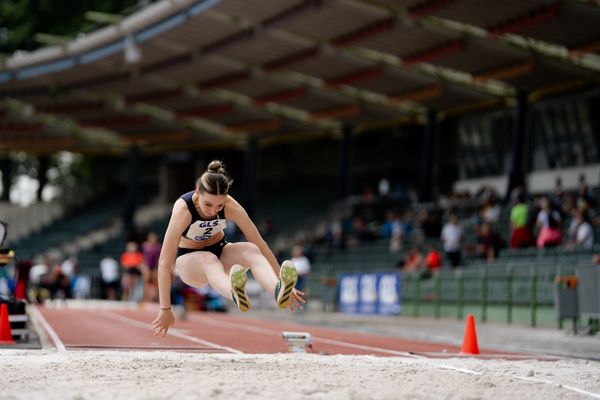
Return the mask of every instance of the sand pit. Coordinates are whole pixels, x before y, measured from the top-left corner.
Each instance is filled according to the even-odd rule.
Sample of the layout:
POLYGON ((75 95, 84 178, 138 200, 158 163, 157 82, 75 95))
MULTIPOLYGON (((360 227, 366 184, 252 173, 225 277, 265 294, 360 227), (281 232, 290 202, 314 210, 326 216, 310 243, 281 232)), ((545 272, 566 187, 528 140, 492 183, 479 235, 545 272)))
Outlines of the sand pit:
POLYGON ((469 358, 432 359, 418 358, 296 354, 252 355, 187 353, 165 351, 157 352, 119 351, 86 351, 14 350, 0 350, 0 399, 185 399, 255 399, 274 398, 297 399, 434 399, 579 399, 600 398, 600 364, 593 361, 565 359, 554 361, 524 360, 488 360, 469 358))

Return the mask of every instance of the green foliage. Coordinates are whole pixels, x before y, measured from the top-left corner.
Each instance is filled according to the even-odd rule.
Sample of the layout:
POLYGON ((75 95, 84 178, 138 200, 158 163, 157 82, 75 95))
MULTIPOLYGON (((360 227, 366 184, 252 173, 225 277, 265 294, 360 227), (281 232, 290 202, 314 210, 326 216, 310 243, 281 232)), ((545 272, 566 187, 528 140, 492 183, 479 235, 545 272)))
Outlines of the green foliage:
POLYGON ((97 11, 111 13, 121 13, 128 8, 138 4, 140 0, 6 0, 1 0, 0 5, 0 53, 11 53, 18 49, 31 51, 44 45, 34 41, 34 34, 41 33, 74 37, 77 33, 90 30, 99 26, 93 22, 84 19, 85 11, 97 11))

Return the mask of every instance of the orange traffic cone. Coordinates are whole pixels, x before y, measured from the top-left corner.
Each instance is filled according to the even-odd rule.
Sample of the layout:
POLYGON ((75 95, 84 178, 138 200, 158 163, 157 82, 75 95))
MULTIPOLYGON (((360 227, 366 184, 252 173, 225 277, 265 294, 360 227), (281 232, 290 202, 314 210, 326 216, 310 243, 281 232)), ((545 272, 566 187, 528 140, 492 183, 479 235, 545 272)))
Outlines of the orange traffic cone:
POLYGON ((9 319, 8 310, 7 306, 4 302, 0 307, 0 344, 13 344, 17 343, 13 340, 11 330, 9 319))
POLYGON ((463 342, 460 354, 479 354, 479 350, 478 346, 476 333, 475 322, 473 314, 468 314, 467 320, 463 342))

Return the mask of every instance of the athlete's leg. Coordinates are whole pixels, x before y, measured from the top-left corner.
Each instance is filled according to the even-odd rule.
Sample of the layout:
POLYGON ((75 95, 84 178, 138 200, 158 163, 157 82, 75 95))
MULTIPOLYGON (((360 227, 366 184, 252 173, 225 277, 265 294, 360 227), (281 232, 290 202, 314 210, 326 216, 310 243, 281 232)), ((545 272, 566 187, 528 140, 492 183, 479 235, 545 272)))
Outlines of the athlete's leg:
POLYGON ((196 287, 202 287, 208 284, 221 295, 227 299, 231 299, 231 285, 229 277, 225 271, 223 265, 215 255, 209 252, 203 251, 197 251, 185 254, 177 258, 176 263, 177 271, 182 281, 191 286, 196 287))
POLYGON ((234 264, 239 264, 247 268, 249 267, 255 279, 269 294, 274 295, 275 289, 278 279, 268 261, 262 254, 259 248, 255 244, 248 242, 239 242, 237 243, 230 243, 224 246, 220 259, 227 272, 234 264))

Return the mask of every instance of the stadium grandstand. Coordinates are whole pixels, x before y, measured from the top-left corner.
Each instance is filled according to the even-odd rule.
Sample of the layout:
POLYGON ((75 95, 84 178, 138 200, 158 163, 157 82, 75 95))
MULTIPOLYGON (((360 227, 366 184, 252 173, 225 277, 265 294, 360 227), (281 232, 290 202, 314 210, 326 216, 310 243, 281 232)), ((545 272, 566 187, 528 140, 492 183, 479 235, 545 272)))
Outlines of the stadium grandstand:
POLYGON ((592 264, 599 249, 600 205, 600 4, 592 0, 277 0, 164 0, 141 3, 124 13, 89 10, 84 15, 94 26, 68 36, 37 32, 44 46, 5 54, 0 60, 0 163, 2 175, 1 219, 9 224, 7 245, 15 250, 16 259, 38 264, 77 256, 80 274, 91 278, 89 297, 101 297, 99 261, 108 254, 118 260, 128 240, 142 241, 151 230, 162 239, 174 200, 190 188, 211 159, 223 159, 235 181, 232 193, 252 215, 279 257, 288 257, 294 244, 301 244, 313 264, 309 280, 311 300, 336 308, 342 274, 402 271, 404 314, 462 318, 471 306, 485 319, 556 326, 556 280, 592 264), (453 214, 462 233, 456 249, 448 249, 443 227, 453 214), (556 239, 540 239, 538 235, 556 212, 556 239), (34 182, 30 200, 24 205, 20 199, 22 177, 34 182), (513 242, 514 229, 525 226, 532 231, 527 244, 513 242), (441 254, 440 268, 426 266, 430 247, 441 254), (579 241, 577 231, 584 222, 591 227, 591 241, 579 241), (74 172, 65 178, 60 168, 66 161, 74 172), (526 211, 511 213, 521 196, 526 211))

